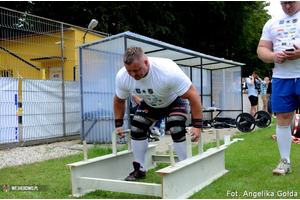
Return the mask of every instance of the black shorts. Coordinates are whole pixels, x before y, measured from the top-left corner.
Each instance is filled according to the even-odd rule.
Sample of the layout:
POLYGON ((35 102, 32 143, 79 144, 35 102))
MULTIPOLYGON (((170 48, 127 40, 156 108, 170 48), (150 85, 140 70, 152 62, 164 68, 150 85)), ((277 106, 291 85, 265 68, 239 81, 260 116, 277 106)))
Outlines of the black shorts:
POLYGON ((156 120, 159 120, 164 117, 170 115, 170 113, 177 112, 188 114, 190 113, 190 109, 189 102, 187 99, 185 99, 178 97, 167 107, 163 108, 155 108, 151 107, 144 102, 144 100, 142 100, 135 113, 135 115, 139 115, 142 116, 156 120))
POLYGON ((252 95, 247 98, 251 101, 250 102, 251 106, 257 106, 258 102, 258 97, 252 95))

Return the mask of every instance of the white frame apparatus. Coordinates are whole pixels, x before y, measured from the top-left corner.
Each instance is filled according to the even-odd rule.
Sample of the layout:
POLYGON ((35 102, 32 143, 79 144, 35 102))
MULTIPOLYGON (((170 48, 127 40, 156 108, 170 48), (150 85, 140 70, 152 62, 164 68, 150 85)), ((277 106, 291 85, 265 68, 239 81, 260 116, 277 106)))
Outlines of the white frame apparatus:
MULTIPOLYGON (((132 170, 132 162, 134 158, 131 146, 130 139, 128 140, 128 149, 117 153, 117 145, 116 132, 113 132, 112 143, 113 153, 111 154, 89 159, 87 159, 86 141, 83 141, 84 151, 84 161, 74 163, 66 165, 71 169, 72 196, 77 197, 96 190, 101 190, 145 195, 161 197, 163 199, 184 199, 189 197, 214 181, 229 171, 225 169, 225 151, 227 145, 219 146, 219 133, 217 129, 216 134, 216 139, 217 147, 203 152, 203 147, 202 136, 198 142, 198 155, 192 156, 192 145, 190 132, 186 134, 187 150, 187 159, 179 162, 178 157, 173 155, 173 145, 169 143, 169 149, 170 155, 156 155, 155 145, 149 145, 146 157, 146 171, 156 167, 156 163, 171 163, 171 165, 155 172, 161 175, 162 184, 124 181, 124 180, 132 170)), ((130 138, 130 130, 126 130, 128 137, 130 138)))

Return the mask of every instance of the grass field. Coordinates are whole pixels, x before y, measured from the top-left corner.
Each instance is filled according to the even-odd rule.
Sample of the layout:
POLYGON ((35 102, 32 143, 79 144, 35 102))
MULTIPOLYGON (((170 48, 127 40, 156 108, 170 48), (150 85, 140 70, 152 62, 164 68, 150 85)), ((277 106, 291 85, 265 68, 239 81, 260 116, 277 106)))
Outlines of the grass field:
MULTIPOLYGON (((231 144, 225 152, 226 168, 229 172, 192 196, 191 199, 235 199, 240 198, 249 199, 256 198, 277 199, 292 198, 299 199, 300 193, 299 187, 300 163, 299 159, 300 151, 300 145, 293 143, 291 149, 292 174, 284 176, 276 176, 272 174, 272 170, 278 165, 280 158, 276 140, 271 139, 271 135, 275 134, 275 126, 271 126, 266 128, 257 130, 250 133, 239 134, 231 138, 244 138, 244 140, 231 144)), ((83 160, 83 153, 62 158, 49 160, 42 162, 13 167, 8 167, 0 170, 0 183, 2 187, 4 184, 13 185, 47 185, 47 191, 32 192, 16 191, 0 192, 0 199, 63 199, 70 198, 71 191, 70 170, 66 165, 75 162, 83 160)), ((78 198, 81 199, 152 199, 157 197, 102 191, 96 191, 78 198)), ((159 163, 157 168, 147 171, 147 178, 142 180, 144 182, 161 184, 161 180, 160 175, 153 173, 158 169, 163 168, 169 165, 159 163)), ((89 149, 88 154, 89 158, 108 154, 112 152, 111 148, 104 148, 95 145, 93 148, 89 149)), ((204 150, 215 146, 216 143, 204 144, 204 150)), ((192 151, 197 153, 197 146, 192 151)), ((126 146, 118 150, 120 151, 126 149, 126 146)))

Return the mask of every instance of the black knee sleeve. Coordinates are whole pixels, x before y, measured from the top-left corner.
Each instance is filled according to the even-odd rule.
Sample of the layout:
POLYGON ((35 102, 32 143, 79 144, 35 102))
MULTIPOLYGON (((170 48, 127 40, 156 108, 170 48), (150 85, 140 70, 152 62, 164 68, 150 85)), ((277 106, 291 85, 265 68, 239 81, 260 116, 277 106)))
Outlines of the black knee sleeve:
POLYGON ((149 128, 152 124, 152 121, 142 116, 136 115, 133 118, 131 125, 131 139, 136 140, 142 140, 147 139, 147 132, 149 128))
POLYGON ((167 125, 166 123, 167 131, 168 129, 171 133, 171 136, 174 142, 180 142, 185 141, 186 128, 185 124, 187 119, 185 116, 179 115, 172 115, 168 117, 167 118, 167 125))

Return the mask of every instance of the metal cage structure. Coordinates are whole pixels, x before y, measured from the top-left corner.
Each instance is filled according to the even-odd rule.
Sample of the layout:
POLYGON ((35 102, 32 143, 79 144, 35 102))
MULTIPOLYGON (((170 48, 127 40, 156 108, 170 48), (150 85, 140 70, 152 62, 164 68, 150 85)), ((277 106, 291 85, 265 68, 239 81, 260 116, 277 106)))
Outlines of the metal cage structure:
MULTIPOLYGON (((123 63, 122 59, 124 51, 131 46, 141 47, 147 56, 152 57, 157 57, 168 58, 174 61, 192 81, 200 95, 204 110, 211 108, 214 101, 219 111, 219 116, 235 118, 243 110, 242 93, 241 88, 242 66, 246 64, 215 57, 183 48, 131 32, 125 32, 116 35, 110 36, 100 40, 84 44, 78 46, 78 51, 80 78, 81 116, 82 123, 81 128, 82 139, 88 142, 106 143, 111 141, 111 133, 114 129, 113 100, 115 92, 115 77, 119 69, 123 68, 123 63)), ((203 112, 203 119, 212 119, 216 114, 214 110, 208 109, 209 112, 203 112)), ((127 109, 124 120, 124 127, 126 130, 129 126, 129 110, 127 109)), ((125 138, 118 142, 124 142, 128 139, 125 138)))
POLYGON ((44 18, 22 12, 0 7, 0 149, 44 143, 61 140, 75 138, 80 138, 80 104, 78 74, 77 52, 76 46, 84 43, 83 37, 86 33, 86 41, 89 42, 101 39, 109 35, 99 32, 89 30, 87 35, 87 29, 73 25, 44 18))

